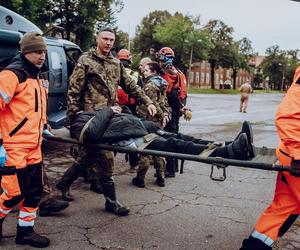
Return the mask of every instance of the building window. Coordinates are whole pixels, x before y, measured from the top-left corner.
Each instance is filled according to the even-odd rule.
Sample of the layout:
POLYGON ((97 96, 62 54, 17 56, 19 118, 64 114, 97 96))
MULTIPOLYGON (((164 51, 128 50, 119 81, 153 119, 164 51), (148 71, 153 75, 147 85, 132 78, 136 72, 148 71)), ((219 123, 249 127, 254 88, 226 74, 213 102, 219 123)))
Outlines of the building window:
POLYGON ((199 72, 196 72, 195 77, 195 83, 198 84, 199 84, 199 72))

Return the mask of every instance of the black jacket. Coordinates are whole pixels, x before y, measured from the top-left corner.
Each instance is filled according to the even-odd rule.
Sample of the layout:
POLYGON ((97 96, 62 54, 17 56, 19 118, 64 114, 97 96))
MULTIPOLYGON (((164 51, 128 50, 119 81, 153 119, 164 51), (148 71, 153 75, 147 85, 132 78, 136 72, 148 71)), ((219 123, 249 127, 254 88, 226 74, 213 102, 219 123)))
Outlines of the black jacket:
POLYGON ((123 113, 119 114, 113 113, 112 108, 104 108, 99 110, 91 112, 82 112, 76 115, 72 121, 70 129, 70 134, 72 138, 79 140, 81 131, 87 122, 89 123, 83 134, 83 141, 87 143, 111 143, 123 140, 130 138, 141 137, 149 133, 156 132, 158 129, 153 122, 142 120, 133 115, 123 113))

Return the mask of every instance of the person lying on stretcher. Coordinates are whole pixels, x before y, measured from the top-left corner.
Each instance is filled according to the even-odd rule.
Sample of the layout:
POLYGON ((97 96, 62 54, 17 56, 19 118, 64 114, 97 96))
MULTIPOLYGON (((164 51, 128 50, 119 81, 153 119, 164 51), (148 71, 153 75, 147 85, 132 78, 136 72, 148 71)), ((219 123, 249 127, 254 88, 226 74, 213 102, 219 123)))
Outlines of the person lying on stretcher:
POLYGON ((167 132, 155 126, 153 122, 141 119, 131 114, 126 113, 122 113, 122 108, 119 106, 107 107, 91 112, 83 112, 76 114, 72 120, 72 124, 70 128, 70 133, 71 137, 87 144, 103 143, 147 149, 170 152, 187 154, 214 157, 219 157, 231 159, 248 160, 252 159, 255 155, 253 143, 253 135, 250 123, 246 121, 243 123, 242 130, 234 140, 222 144, 200 139, 180 133, 176 134, 167 132))

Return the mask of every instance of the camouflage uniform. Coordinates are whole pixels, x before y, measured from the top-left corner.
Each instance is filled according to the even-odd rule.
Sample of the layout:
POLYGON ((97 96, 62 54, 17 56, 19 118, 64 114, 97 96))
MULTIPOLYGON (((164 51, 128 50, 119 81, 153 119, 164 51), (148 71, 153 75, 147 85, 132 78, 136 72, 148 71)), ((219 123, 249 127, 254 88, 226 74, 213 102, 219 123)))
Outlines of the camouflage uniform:
MULTIPOLYGON (((117 100, 117 89, 119 84, 123 88, 125 92, 136 98, 147 105, 152 104, 152 101, 146 96, 142 90, 126 72, 124 67, 118 59, 114 58, 111 54, 106 57, 99 54, 96 50, 92 49, 91 51, 85 53, 80 57, 76 66, 70 78, 68 93, 68 108, 67 115, 69 124, 72 120, 72 117, 77 113, 81 111, 93 111, 103 107, 114 106, 117 100)), ((79 172, 83 168, 90 168, 92 173, 91 180, 96 182, 106 178, 111 178, 112 176, 114 163, 113 160, 113 153, 109 151, 93 149, 84 147, 79 147, 79 156, 74 164, 74 168, 78 169, 79 172)), ((77 173, 78 175, 71 179, 68 184, 71 186, 72 182, 81 174, 77 173)))
MULTIPOLYGON (((157 126, 162 128, 163 117, 169 114, 169 107, 167 97, 166 95, 167 81, 165 86, 160 86, 157 80, 164 81, 161 77, 155 76, 148 79, 143 88, 148 97, 152 100, 157 110, 157 114, 153 117, 148 114, 146 106, 142 104, 138 106, 137 111, 138 116, 154 122, 157 126)), ((157 176, 164 177, 165 167, 165 161, 163 158, 156 156, 142 155, 139 162, 139 167, 137 171, 137 179, 144 181, 145 176, 152 163, 156 171, 157 176)))
POLYGON ((42 197, 40 201, 40 203, 42 203, 49 199, 52 193, 52 189, 50 185, 50 182, 48 177, 44 166, 43 167, 43 192, 42 197))

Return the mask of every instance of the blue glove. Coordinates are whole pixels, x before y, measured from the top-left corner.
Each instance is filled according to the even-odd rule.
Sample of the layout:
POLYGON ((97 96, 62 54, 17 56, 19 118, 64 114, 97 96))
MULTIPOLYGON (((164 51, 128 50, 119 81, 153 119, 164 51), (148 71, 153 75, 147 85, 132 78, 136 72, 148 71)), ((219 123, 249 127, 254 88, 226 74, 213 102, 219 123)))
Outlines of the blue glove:
POLYGON ((45 138, 49 137, 47 138, 55 136, 47 129, 44 129, 42 134, 43 138, 43 141, 46 142, 47 142, 47 139, 45 138))
POLYGON ((42 134, 44 138, 45 137, 52 137, 55 135, 51 133, 48 129, 44 129, 42 134))
POLYGON ((4 167, 5 165, 5 163, 7 159, 7 155, 5 150, 3 146, 0 146, 0 167, 4 167))

